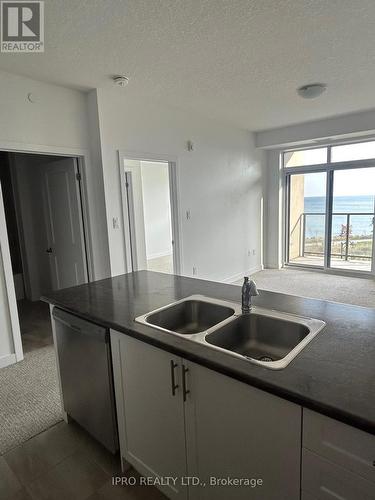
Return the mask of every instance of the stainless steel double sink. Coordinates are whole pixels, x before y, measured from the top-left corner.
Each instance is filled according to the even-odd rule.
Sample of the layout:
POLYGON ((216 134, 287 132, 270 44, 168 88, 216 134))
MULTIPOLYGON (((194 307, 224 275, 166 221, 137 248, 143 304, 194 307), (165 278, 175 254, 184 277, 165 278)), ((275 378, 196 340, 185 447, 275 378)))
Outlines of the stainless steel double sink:
POLYGON ((235 357, 272 369, 281 369, 287 366, 292 360, 317 334, 326 325, 324 321, 257 307, 253 307, 249 314, 242 314, 239 304, 216 299, 199 295, 193 295, 148 313, 135 319, 135 321, 168 333, 184 337, 235 357))

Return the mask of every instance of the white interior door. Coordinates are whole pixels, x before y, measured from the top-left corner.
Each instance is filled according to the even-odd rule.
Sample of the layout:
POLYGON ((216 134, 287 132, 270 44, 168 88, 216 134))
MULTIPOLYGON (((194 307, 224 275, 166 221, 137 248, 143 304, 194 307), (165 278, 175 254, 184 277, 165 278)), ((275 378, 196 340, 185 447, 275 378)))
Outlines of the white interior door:
POLYGON ((45 192, 45 209, 48 245, 46 250, 49 255, 53 289, 59 289, 77 285, 87 282, 88 278, 84 240, 79 188, 79 183, 77 179, 77 169, 76 160, 68 158, 47 163, 41 167, 43 172, 45 192))

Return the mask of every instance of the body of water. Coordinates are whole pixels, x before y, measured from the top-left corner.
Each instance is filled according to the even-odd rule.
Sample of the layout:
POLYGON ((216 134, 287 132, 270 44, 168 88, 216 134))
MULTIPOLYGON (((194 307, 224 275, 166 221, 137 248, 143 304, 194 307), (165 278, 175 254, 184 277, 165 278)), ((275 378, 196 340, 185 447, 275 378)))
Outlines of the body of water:
MULTIPOLYGON (((352 215, 350 219, 351 235, 356 236, 372 235, 374 214, 374 196, 368 195, 364 196, 344 196, 334 197, 333 202, 333 214, 338 213, 367 213, 370 215, 352 215)), ((324 236, 325 230, 325 219, 324 215, 308 215, 306 218, 306 237, 320 237, 324 236)), ((325 214, 326 205, 326 197, 305 197, 304 202, 304 211, 325 214)), ((345 215, 333 215, 332 226, 332 237, 340 235, 343 225, 346 225, 347 220, 345 215)))

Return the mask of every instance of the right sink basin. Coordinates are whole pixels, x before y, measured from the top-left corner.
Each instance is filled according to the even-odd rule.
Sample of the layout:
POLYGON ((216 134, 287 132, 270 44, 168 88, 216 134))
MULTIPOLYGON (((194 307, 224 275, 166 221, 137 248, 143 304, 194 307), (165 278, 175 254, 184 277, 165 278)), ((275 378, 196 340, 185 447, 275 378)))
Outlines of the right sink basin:
POLYGON ((285 367, 325 325, 324 321, 301 317, 275 311, 261 310, 257 308, 250 313, 241 315, 205 336, 205 341, 214 347, 272 369, 280 369, 285 367))

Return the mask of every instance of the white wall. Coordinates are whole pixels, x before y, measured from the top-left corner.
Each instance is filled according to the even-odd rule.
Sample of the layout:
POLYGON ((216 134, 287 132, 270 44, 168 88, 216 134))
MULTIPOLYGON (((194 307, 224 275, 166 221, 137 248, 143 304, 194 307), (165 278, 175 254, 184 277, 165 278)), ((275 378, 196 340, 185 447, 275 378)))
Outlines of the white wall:
MULTIPOLYGON (((78 91, 39 82, 26 78, 0 71, 0 106, 2 119, 0 121, 0 148, 8 150, 37 151, 41 148, 45 152, 54 152, 64 154, 85 150, 88 160, 87 171, 88 193, 88 201, 90 212, 90 223, 93 252, 92 259, 95 266, 95 279, 107 276, 110 272, 107 231, 105 223, 105 206, 101 162, 90 162, 90 150, 93 146, 89 139, 89 128, 93 120, 91 112, 93 106, 87 95, 78 91), (34 103, 30 102, 27 97, 30 92, 33 96, 34 103)), ((11 334, 8 326, 2 324, 0 328, 0 359, 3 355, 4 342, 11 334)), ((5 307, 4 297, 0 296, 0 315, 5 307)), ((3 270, 0 268, 0 284, 3 280, 3 270)))
POLYGON ((0 148, 7 150, 12 149, 27 151, 38 151, 73 154, 84 150, 87 155, 88 163, 86 173, 86 179, 88 186, 87 195, 90 214, 90 225, 93 253, 91 257, 94 265, 94 276, 96 280, 110 275, 108 243, 106 226, 104 192, 101 159, 98 155, 97 143, 100 139, 97 134, 98 128, 97 102, 92 96, 78 91, 44 83, 8 73, 0 72, 0 103, 1 115, 7 119, 0 120, 0 148), (27 98, 30 92, 36 102, 32 103, 27 98))
POLYGON ((36 81, 0 71, 0 104, 1 114, 3 118, 0 122, 0 142, 12 142, 16 144, 31 144, 72 148, 88 148, 88 134, 86 112, 86 96, 80 92, 36 81), (31 92, 36 102, 32 103, 28 100, 27 95, 31 92))
POLYGON ((279 158, 280 154, 279 150, 274 151, 267 151, 266 186, 264 228, 265 237, 264 240, 264 267, 279 269, 282 265, 282 253, 283 243, 282 239, 283 223, 283 200, 284 200, 279 158))
MULTIPOLYGON (((259 269, 261 265, 261 208, 263 192, 262 165, 263 154, 255 149, 252 134, 247 131, 179 109, 162 106, 154 102, 136 101, 124 89, 102 90, 98 91, 99 116, 108 222, 114 217, 122 218, 117 151, 174 155, 178 159, 179 179, 179 195, 183 252, 182 273, 192 276, 192 267, 196 267, 198 276, 214 280, 232 279, 251 269, 259 269), (187 152, 186 140, 194 141, 194 151, 187 152), (185 216, 187 209, 192 215, 188 221, 185 216)), ((108 223, 112 275, 124 273, 125 265, 125 254, 123 229, 113 229, 112 223, 108 223)))
POLYGON ((141 162, 141 170, 143 194, 144 218, 147 259, 151 259, 172 254, 171 212, 169 186, 168 163, 141 162))
POLYGON ((107 223, 103 173, 102 155, 97 96, 95 91, 91 91, 86 95, 87 127, 89 137, 90 159, 89 167, 86 171, 86 179, 87 189, 85 194, 88 201, 90 213, 90 227, 92 243, 91 254, 90 256, 93 263, 95 280, 106 278, 111 275, 108 235, 107 232, 107 223))

